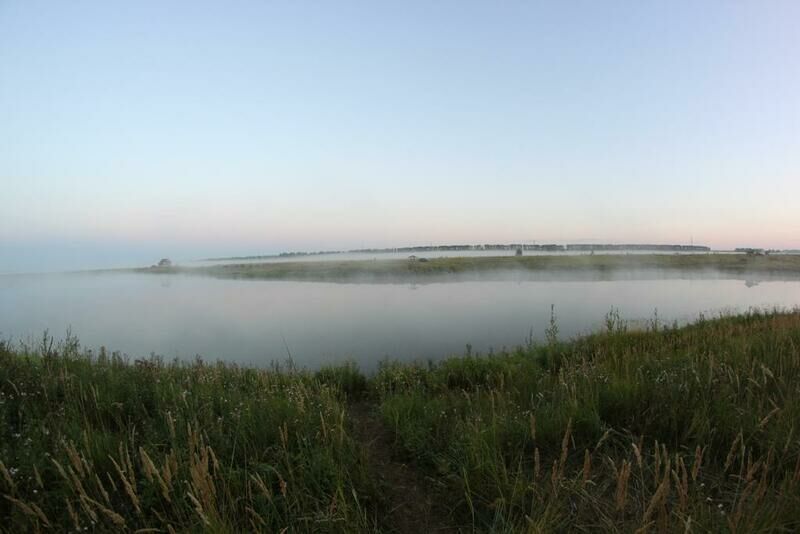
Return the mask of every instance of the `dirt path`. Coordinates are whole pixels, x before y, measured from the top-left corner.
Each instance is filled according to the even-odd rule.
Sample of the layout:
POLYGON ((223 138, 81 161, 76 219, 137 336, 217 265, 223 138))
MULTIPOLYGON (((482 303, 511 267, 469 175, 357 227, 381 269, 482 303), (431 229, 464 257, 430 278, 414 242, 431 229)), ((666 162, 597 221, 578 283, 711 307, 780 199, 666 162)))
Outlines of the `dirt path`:
POLYGON ((414 467, 395 459, 393 452, 393 438, 375 411, 375 406, 364 402, 359 402, 350 405, 350 415, 354 424, 355 437, 365 446, 372 471, 380 477, 380 486, 384 492, 386 507, 380 522, 394 532, 401 534, 446 533, 455 533, 460 531, 448 521, 447 513, 438 506, 430 484, 414 467))

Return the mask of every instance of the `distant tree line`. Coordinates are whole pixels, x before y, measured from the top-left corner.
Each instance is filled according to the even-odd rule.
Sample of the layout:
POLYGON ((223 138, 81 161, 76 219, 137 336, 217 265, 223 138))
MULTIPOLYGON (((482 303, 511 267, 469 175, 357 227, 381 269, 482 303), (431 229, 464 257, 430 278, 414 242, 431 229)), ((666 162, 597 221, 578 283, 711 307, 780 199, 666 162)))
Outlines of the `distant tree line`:
POLYGON ((706 252, 711 250, 709 246, 693 245, 670 245, 648 244, 570 244, 566 245, 552 244, 532 244, 513 243, 509 244, 446 245, 413 246, 409 247, 356 249, 348 251, 352 253, 387 253, 391 252, 406 253, 441 251, 504 250, 545 251, 555 252, 572 251, 679 251, 706 252))
POLYGON ((619 251, 629 250, 636 251, 680 251, 707 252, 711 250, 709 246, 693 245, 669 245, 647 244, 572 244, 566 246, 566 250, 571 251, 610 251, 608 250, 619 251))

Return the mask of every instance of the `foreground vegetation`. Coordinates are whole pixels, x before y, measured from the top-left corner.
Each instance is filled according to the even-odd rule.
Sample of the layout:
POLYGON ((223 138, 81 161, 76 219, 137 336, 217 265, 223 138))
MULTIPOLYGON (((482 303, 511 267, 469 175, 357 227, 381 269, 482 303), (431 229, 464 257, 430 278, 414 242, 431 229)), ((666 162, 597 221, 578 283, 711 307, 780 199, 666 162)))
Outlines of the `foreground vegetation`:
POLYGON ((407 260, 305 261, 231 264, 197 267, 154 267, 134 270, 138 272, 199 274, 225 278, 334 281, 411 281, 445 279, 453 275, 483 277, 504 272, 521 272, 550 279, 573 276, 593 278, 640 271, 662 270, 676 274, 691 271, 696 274, 719 272, 735 276, 777 276, 783 278, 800 278, 800 255, 781 255, 759 256, 740 254, 631 254, 563 255, 548 256, 448 257, 411 261, 407 260))
POLYGON ((631 331, 613 310, 606 318, 606 331, 570 342, 560 342, 555 318, 546 332, 546 341, 500 354, 463 356, 428 365, 386 362, 369 378, 350 365, 311 371, 286 368, 254 369, 221 364, 164 362, 156 358, 127 363, 120 355, 82 351, 72 337, 56 346, 46 336, 39 347, 0 346, 0 528, 7 531, 72 530, 166 532, 356 532, 407 530, 416 523, 395 519, 417 495, 400 495, 393 487, 388 465, 375 462, 375 445, 363 428, 365 409, 387 430, 392 462, 412 466, 435 505, 426 512, 452 531, 787 532, 800 530, 800 313, 757 312, 697 322, 682 329, 653 320, 645 331, 631 331))

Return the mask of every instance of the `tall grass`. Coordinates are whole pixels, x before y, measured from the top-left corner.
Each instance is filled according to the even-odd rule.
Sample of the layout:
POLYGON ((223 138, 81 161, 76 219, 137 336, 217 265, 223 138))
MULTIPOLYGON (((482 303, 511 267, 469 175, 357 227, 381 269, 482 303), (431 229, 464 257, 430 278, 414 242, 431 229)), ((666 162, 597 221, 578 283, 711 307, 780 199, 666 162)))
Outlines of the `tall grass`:
POLYGON ((374 488, 362 460, 362 451, 346 429, 344 400, 337 385, 330 385, 307 372, 285 369, 259 370, 197 361, 191 364, 166 363, 156 358, 128 363, 116 354, 80 352, 74 339, 55 347, 47 338, 38 350, 14 351, 0 344, 0 514, 19 528, 44 529, 105 530, 155 528, 165 532, 200 530, 218 532, 249 531, 277 532, 289 527, 294 531, 334 531, 371 530, 374 520, 366 508, 374 488))
POLYGON ((386 365, 373 380, 386 423, 395 430, 398 445, 424 468, 445 480, 451 496, 452 520, 467 528, 503 532, 560 530, 742 532, 796 531, 800 524, 800 314, 754 313, 704 322, 681 329, 652 326, 649 331, 630 332, 614 311, 607 318, 607 331, 569 343, 558 343, 551 335, 547 346, 521 348, 507 355, 450 359, 432 368, 386 365))
POLYGON ((634 330, 613 310, 606 316, 604 332, 568 342, 559 339, 555 313, 544 346, 530 341, 514 351, 484 356, 472 354, 425 365, 385 362, 373 376, 365 377, 352 363, 313 372, 286 367, 255 369, 230 364, 165 362, 156 357, 131 362, 116 354, 85 352, 71 335, 58 345, 46 334, 38 347, 0 346, 0 529, 8 531, 277 532, 361 532, 394 530, 385 518, 396 503, 388 502, 385 474, 372 462, 348 404, 372 404, 395 439, 395 460, 419 470, 453 527, 466 532, 572 531, 651 532, 788 532, 800 529, 800 313, 757 312, 697 322, 682 329, 652 321, 646 330, 634 330))

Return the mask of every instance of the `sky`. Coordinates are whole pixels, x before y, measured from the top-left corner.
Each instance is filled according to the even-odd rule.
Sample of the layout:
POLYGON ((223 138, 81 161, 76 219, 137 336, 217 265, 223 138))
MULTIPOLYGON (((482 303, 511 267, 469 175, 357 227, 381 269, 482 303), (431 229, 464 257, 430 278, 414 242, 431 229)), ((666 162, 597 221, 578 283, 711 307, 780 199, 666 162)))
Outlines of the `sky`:
POLYGON ((0 0, 0 272, 151 264, 163 255, 181 259, 270 252, 455 243, 518 242, 696 243, 721 248, 744 246, 800 249, 800 1, 470 1, 334 2, 70 1, 0 0))

